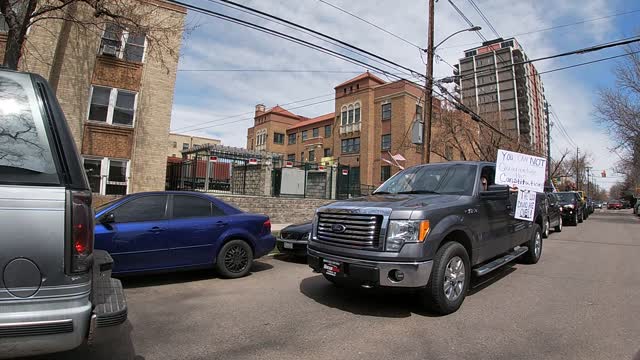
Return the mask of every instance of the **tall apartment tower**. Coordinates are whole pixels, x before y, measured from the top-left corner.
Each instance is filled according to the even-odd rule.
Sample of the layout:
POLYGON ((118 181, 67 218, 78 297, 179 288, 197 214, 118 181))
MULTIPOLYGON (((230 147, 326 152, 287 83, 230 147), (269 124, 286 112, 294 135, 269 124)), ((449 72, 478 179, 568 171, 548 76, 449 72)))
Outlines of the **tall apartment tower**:
POLYGON ((539 155, 546 154, 548 144, 547 123, 548 119, 545 114, 545 102, 544 89, 540 75, 532 63, 524 63, 528 58, 521 46, 514 38, 506 39, 499 38, 484 43, 478 47, 466 50, 458 65, 460 80, 459 84, 462 102, 486 120, 493 124, 511 137, 529 145, 531 149, 539 155))

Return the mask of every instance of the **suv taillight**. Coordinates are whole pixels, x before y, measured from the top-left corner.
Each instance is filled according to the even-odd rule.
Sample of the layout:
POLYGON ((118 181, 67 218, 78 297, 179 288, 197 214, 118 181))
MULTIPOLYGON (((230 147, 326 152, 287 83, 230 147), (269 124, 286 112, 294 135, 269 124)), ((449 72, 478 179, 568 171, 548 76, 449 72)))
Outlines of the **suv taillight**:
POLYGON ((93 252, 94 240, 94 230, 93 211, 91 207, 91 193, 86 191, 74 191, 70 191, 71 196, 70 223, 71 227, 68 238, 70 243, 69 256, 70 263, 69 270, 72 273, 80 273, 88 271, 92 265, 92 261, 91 256, 93 252))
POLYGON ((271 224, 270 219, 269 219, 264 222, 263 227, 262 233, 264 234, 268 234, 271 233, 271 224))

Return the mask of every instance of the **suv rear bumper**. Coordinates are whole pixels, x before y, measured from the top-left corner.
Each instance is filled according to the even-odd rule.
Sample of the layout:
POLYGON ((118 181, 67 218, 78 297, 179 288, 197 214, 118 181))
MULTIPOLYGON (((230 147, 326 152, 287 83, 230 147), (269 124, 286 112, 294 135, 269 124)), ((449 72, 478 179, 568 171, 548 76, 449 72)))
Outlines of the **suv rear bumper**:
POLYGON ((418 288, 426 286, 429 280, 434 261, 412 262, 384 262, 351 258, 325 253, 308 248, 308 265, 317 272, 325 273, 324 264, 324 260, 340 263, 342 271, 335 276, 339 278, 342 278, 368 286, 418 288), (398 271, 402 272, 404 278, 400 281, 394 280, 392 273, 398 271))

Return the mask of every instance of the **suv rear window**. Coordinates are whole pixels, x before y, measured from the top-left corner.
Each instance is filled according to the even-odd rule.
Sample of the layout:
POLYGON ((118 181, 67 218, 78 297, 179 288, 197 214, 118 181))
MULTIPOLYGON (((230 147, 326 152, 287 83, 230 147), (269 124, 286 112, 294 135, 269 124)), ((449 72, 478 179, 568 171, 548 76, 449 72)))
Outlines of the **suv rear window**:
POLYGON ((56 185, 60 182, 53 159, 45 125, 43 121, 30 77, 24 74, 5 72, 0 72, 0 183, 19 184, 33 184, 56 185))

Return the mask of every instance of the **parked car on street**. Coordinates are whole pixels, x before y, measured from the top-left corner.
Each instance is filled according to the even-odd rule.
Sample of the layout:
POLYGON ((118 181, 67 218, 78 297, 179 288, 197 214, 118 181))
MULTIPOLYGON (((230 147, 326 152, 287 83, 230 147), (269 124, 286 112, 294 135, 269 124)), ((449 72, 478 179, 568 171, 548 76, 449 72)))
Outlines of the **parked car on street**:
POLYGON ((307 246, 312 228, 312 221, 300 224, 292 225, 288 226, 281 230, 279 235, 276 240, 277 244, 277 248, 280 253, 298 256, 307 256, 307 246))
POLYGON ((545 211, 543 215, 543 237, 546 238, 549 236, 550 229, 553 228, 555 232, 561 232, 563 223, 562 222, 562 216, 561 211, 562 207, 560 206, 558 197, 557 197, 556 193, 543 193, 544 197, 542 199, 543 204, 542 205, 545 211))
POLYGON ((634 214, 640 215, 640 200, 637 200, 634 206, 634 214))
POLYGON ((622 205, 622 209, 630 209, 631 207, 631 202, 627 200, 621 200, 622 205))
POLYGON ((586 207, 588 214, 590 214, 594 213, 594 204, 592 199, 591 198, 587 198, 586 203, 586 207))
POLYGON ((594 208, 597 209, 602 209, 603 207, 603 202, 601 201, 596 201, 594 204, 594 208))
POLYGON ((556 193, 559 200, 559 204, 562 208, 562 215, 564 224, 570 224, 575 226, 579 223, 583 222, 583 208, 580 203, 580 195, 576 192, 571 191, 567 192, 560 192, 556 193))
POLYGON ((96 209, 96 248, 108 251, 114 259, 113 274, 128 274, 152 271, 163 271, 188 268, 198 268, 215 267, 219 274, 226 278, 238 278, 248 274, 254 260, 269 253, 275 247, 275 239, 271 232, 271 224, 268 216, 246 213, 216 198, 203 193, 174 191, 176 192, 146 192, 129 195, 107 204, 96 209))
POLYGON ((464 301, 472 274, 482 276, 517 258, 529 264, 537 263, 542 253, 542 216, 533 222, 514 219, 515 194, 506 186, 494 185, 495 164, 486 162, 445 162, 445 163, 421 165, 405 169, 388 180, 369 196, 336 202, 317 210, 307 256, 310 267, 323 274, 325 278, 336 285, 353 284, 367 288, 376 287, 411 288, 417 290, 426 306, 441 314, 446 314, 456 311, 464 301), (481 185, 486 179, 488 190, 481 185))
POLYGON ((0 139, 0 248, 0 358, 28 356, 71 350, 86 342, 92 343, 101 342, 120 332, 119 325, 127 320, 127 308, 121 282, 110 277, 111 258, 106 252, 94 251, 93 212, 91 206, 92 194, 70 130, 54 94, 45 80, 38 75, 10 71, 0 69, 0 131, 3 135, 0 139))
POLYGON ((621 210, 623 207, 622 202, 618 200, 612 200, 608 202, 607 209, 612 210, 621 210))

